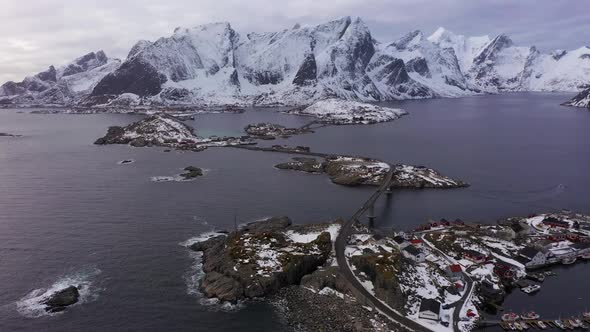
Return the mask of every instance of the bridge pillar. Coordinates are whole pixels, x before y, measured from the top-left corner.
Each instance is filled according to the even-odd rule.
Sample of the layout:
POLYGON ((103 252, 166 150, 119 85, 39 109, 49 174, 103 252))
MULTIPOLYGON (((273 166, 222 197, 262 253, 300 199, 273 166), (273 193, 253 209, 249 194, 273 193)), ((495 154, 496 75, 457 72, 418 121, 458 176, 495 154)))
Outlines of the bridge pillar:
POLYGON ((372 204, 369 209, 368 213, 369 227, 372 228, 374 227, 374 222, 376 218, 375 212, 374 209, 374 204, 372 204))
POLYGON ((391 186, 388 186, 385 192, 387 196, 389 196, 393 194, 393 192, 391 186))

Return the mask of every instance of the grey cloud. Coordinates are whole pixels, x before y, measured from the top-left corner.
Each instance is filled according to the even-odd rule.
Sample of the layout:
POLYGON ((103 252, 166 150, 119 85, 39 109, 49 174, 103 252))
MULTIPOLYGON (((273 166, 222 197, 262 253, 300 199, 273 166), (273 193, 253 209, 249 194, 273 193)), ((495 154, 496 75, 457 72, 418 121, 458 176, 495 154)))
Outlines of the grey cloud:
POLYGON ((68 0, 27 0, 25 6, 22 0, 3 0, 0 12, 0 81, 19 80, 25 76, 44 69, 52 64, 59 65, 87 52, 103 48, 109 56, 124 57, 134 42, 140 39, 153 40, 170 34, 176 26, 190 26, 217 21, 229 21, 241 34, 253 31, 271 31, 292 27, 295 23, 314 24, 346 15, 361 16, 370 27, 376 39, 384 42, 393 40, 411 30, 420 29, 429 34, 441 25, 457 33, 468 35, 493 35, 504 32, 512 36, 516 43, 523 45, 535 45, 546 51, 558 48, 573 49, 590 43, 590 3, 586 0, 557 1, 551 0, 491 0, 487 1, 455 0, 297 0, 290 1, 260 0, 241 1, 237 0, 104 0, 100 1, 68 0))

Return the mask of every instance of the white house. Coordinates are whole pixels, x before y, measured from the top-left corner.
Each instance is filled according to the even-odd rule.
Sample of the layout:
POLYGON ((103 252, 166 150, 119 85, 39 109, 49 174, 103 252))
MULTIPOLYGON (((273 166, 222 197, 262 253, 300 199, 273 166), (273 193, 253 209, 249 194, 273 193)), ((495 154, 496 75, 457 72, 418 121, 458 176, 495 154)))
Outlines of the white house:
POLYGON ((441 303, 433 299, 422 299, 420 306, 418 318, 422 319, 426 319, 431 320, 438 321, 440 317, 440 311, 441 303))
POLYGON ((545 265, 547 262, 547 255, 542 251, 532 247, 526 247, 520 251, 519 255, 524 259, 520 260, 527 268, 533 268, 545 265))
POLYGON ((408 245, 402 249, 402 252, 403 256, 414 261, 418 263, 424 262, 426 258, 426 256, 424 252, 420 249, 419 249, 412 245, 408 245))

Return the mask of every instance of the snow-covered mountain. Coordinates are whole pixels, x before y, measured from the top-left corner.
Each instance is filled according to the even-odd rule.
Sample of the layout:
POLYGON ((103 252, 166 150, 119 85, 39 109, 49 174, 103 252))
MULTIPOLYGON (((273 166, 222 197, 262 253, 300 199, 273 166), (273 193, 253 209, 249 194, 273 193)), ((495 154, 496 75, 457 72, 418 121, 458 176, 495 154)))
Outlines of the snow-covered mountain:
POLYGON ((352 100, 377 101, 414 98, 457 97, 483 92, 516 91, 577 91, 590 85, 590 48, 584 47, 570 52, 562 51, 544 54, 533 47, 516 46, 510 38, 504 34, 494 37, 465 37, 440 28, 427 38, 421 31, 413 31, 396 41, 385 43, 377 42, 361 18, 344 17, 327 23, 311 26, 298 25, 278 32, 239 34, 227 23, 214 23, 188 28, 177 28, 172 35, 152 42, 143 40, 135 43, 124 62, 107 59, 103 52, 91 53, 58 70, 54 68, 18 83, 10 82, 0 87, 0 103, 41 103, 95 105, 151 104, 155 105, 202 104, 214 105, 235 103, 261 105, 284 104, 288 105, 307 104, 315 100, 333 97, 352 100))
POLYGON ((57 68, 50 66, 47 70, 26 78, 21 82, 15 82, 9 81, 0 86, 0 104, 50 105, 65 105, 70 104, 91 93, 95 86, 108 74, 114 71, 120 64, 120 60, 108 58, 103 51, 98 51, 89 53, 72 61, 65 65, 57 68))

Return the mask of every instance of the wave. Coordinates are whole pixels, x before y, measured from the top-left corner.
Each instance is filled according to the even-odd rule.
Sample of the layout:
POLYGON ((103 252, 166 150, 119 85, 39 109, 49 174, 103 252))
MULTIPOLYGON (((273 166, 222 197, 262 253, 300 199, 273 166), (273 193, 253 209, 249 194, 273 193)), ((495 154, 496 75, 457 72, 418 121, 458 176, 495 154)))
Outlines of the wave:
POLYGON ((98 298, 100 290, 93 286, 94 280, 101 272, 99 269, 91 269, 86 271, 82 271, 66 275, 60 278, 47 288, 39 288, 32 291, 16 302, 16 310, 22 315, 29 318, 35 318, 45 316, 49 316, 61 314, 63 312, 57 312, 51 313, 46 311, 47 306, 43 302, 49 298, 53 294, 70 286, 77 286, 80 296, 78 301, 74 306, 94 301, 98 298))
MULTIPOLYGON (((221 301, 216 298, 207 298, 200 290, 200 284, 205 275, 202 259, 204 253, 200 252, 190 251, 189 255, 192 260, 192 263, 185 273, 184 278, 187 290, 187 294, 196 297, 200 305, 207 307, 211 310, 229 312, 239 310, 244 307, 244 303, 240 301, 236 304, 221 301)), ((205 232, 180 243, 181 246, 187 247, 195 243, 202 242, 213 237, 226 234, 214 231, 208 231, 210 232, 205 232)))

